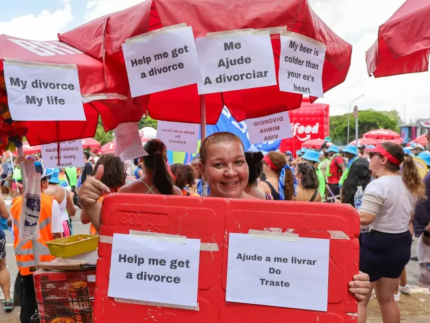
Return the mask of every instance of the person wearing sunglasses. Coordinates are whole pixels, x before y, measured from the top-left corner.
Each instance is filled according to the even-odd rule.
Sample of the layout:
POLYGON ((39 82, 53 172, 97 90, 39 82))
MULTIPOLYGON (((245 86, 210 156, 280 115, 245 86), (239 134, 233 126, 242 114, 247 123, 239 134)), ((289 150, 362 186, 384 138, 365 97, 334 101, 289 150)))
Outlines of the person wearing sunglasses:
POLYGON ((425 187, 411 156, 406 156, 401 146, 388 142, 384 142, 373 149, 369 149, 370 159, 369 169, 378 177, 367 185, 359 212, 361 225, 370 225, 371 231, 361 237, 360 256, 360 270, 368 273, 370 277, 371 287, 367 297, 367 301, 359 305, 359 323, 365 323, 367 314, 366 307, 375 288, 383 322, 400 322, 400 313, 394 297, 399 281, 400 276, 404 268, 409 261, 411 254, 412 237, 409 228, 417 201, 425 198, 425 187))

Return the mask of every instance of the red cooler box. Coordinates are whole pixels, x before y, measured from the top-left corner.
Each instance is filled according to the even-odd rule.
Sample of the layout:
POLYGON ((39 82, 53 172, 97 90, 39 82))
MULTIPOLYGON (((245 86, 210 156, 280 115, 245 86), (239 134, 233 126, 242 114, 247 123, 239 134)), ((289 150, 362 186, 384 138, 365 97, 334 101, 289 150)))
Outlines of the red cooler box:
POLYGON ((47 271, 40 269, 34 273, 34 282, 39 311, 40 323, 57 323, 61 322, 74 323, 91 323, 93 314, 93 304, 95 284, 95 270, 75 271, 66 271, 62 272, 56 271, 47 271))
POLYGON ((348 291, 348 283, 359 270, 359 215, 351 206, 335 204, 241 200, 125 194, 113 194, 104 199, 102 211, 102 221, 94 307, 94 322, 99 323, 122 322, 195 323, 236 323, 240 322, 253 323, 353 323, 357 321, 357 301, 348 291), (330 239, 328 312, 323 312, 229 302, 225 302, 229 233, 249 233, 249 230, 284 232, 293 232, 304 238, 315 238, 330 239), (189 238, 201 239, 202 244, 218 245, 218 252, 211 248, 200 251, 200 261, 198 291, 199 310, 186 310, 121 302, 117 302, 108 296, 109 279, 116 279, 109 276, 112 247, 112 237, 114 233, 129 234, 129 230, 148 231, 185 236, 189 238))

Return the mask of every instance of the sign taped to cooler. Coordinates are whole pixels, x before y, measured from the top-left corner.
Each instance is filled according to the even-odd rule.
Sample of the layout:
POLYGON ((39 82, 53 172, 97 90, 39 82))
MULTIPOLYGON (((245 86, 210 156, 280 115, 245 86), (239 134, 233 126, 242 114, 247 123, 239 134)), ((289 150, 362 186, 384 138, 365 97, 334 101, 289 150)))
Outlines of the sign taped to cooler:
MULTIPOLYGON (((351 206, 336 204, 321 204, 293 202, 270 202, 270 209, 266 201, 187 198, 168 196, 150 196, 134 194, 114 194, 105 198, 103 203, 95 295, 94 322, 140 322, 156 320, 167 323, 231 323, 236 322, 259 323, 315 322, 324 323, 354 323, 357 319, 357 301, 348 290, 348 284, 358 272, 359 246, 359 215, 351 206), (197 307, 172 306, 165 304, 130 300, 108 296, 109 280, 116 277, 110 277, 112 246, 115 234, 135 235, 137 232, 149 232, 153 235, 175 237, 181 243, 189 239, 200 240, 200 248, 197 301, 197 307), (326 279, 327 303, 310 305, 308 311, 291 303, 269 302, 247 298, 246 294, 230 294, 230 299, 243 299, 237 302, 227 301, 227 273, 232 269, 228 267, 230 237, 236 234, 244 238, 249 236, 254 238, 266 234, 276 236, 270 243, 298 244, 299 240, 289 241, 289 239, 322 240, 319 256, 312 253, 298 257, 293 253, 300 247, 291 248, 288 258, 277 261, 276 266, 268 265, 262 268, 264 284, 270 288, 280 288, 284 290, 295 284, 283 273, 289 270, 283 262, 311 267, 325 257, 328 263, 328 275, 326 279), (285 280, 279 285, 264 282, 279 274, 278 281, 285 280), (279 233, 284 241, 277 241, 279 233)), ((265 252, 270 253, 261 249, 247 256, 255 260, 265 252)), ((237 246, 245 258, 250 251, 237 246)), ((134 263, 144 263, 146 259, 133 258, 134 263)), ((143 265, 138 270, 151 274, 143 265)), ((254 283, 258 277, 250 273, 254 283)), ((241 266, 238 270, 246 270, 246 266, 241 266)), ((323 287, 318 293, 326 293, 323 287)), ((237 287, 230 285, 229 289, 237 287)), ((166 264, 172 263, 167 259, 166 264)))

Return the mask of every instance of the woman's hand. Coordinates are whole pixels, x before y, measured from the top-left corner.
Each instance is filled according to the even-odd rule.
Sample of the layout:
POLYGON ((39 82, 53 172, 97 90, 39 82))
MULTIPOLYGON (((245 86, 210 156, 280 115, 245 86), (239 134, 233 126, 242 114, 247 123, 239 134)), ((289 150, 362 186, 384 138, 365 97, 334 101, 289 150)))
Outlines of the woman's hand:
POLYGON ((360 271, 359 274, 355 275, 353 279, 354 280, 349 283, 349 291, 355 296, 358 301, 359 302, 364 302, 370 290, 370 280, 369 275, 364 273, 360 271))
POLYGON ((106 193, 110 193, 110 189, 100 181, 103 175, 104 169, 104 165, 99 165, 96 175, 93 177, 88 177, 84 183, 79 190, 79 194, 78 194, 81 205, 85 208, 96 204, 100 198, 106 193))

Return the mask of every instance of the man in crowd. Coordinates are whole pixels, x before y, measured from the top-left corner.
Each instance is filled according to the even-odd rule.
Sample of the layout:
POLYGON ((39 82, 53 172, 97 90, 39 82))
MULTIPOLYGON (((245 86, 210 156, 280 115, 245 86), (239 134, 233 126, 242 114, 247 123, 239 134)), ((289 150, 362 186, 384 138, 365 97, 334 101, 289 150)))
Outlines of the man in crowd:
POLYGON ((82 171, 81 185, 84 183, 87 178, 92 176, 93 168, 92 163, 89 161, 90 157, 90 153, 85 151, 84 154, 84 161, 85 165, 82 171))
POLYGON ((329 193, 330 191, 337 199, 340 195, 340 190, 339 183, 343 173, 345 172, 345 167, 343 158, 339 154, 339 150, 337 146, 332 145, 325 151, 329 154, 330 162, 329 166, 327 168, 326 177, 326 181, 328 184, 329 193))
POLYGON ((36 269, 37 262, 49 262, 54 258, 50 253, 46 243, 55 239, 62 237, 63 229, 60 209, 58 204, 54 198, 46 195, 43 192, 48 188, 50 175, 43 167, 40 162, 34 162, 35 171, 41 174, 41 193, 39 223, 39 228, 40 238, 36 241, 39 254, 39 259, 35 259, 33 252, 33 244, 32 240, 25 240, 21 241, 19 238, 19 228, 22 204, 22 197, 19 197, 13 201, 10 211, 13 219, 14 241, 14 250, 19 272, 22 277, 21 296, 21 310, 20 319, 22 323, 30 323, 32 317, 37 309, 37 304, 33 278, 33 274, 36 269))

